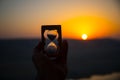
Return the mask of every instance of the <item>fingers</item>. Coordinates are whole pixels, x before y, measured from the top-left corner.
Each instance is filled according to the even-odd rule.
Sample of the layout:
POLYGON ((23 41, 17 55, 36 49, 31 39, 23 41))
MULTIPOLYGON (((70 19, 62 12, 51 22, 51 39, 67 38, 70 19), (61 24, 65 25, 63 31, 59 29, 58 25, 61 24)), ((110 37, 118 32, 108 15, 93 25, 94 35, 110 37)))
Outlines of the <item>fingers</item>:
POLYGON ((67 59, 68 48, 68 44, 67 40, 64 40, 62 44, 62 54, 61 52, 62 56, 62 60, 61 58, 62 63, 65 63, 66 65, 67 59))
POLYGON ((62 47, 58 57, 57 58, 57 62, 62 64, 66 64, 67 62, 67 58, 68 48, 68 44, 67 40, 64 40, 62 43, 62 47))
POLYGON ((68 44, 67 40, 64 40, 62 44, 62 53, 64 53, 63 56, 67 56, 68 48, 68 44))
POLYGON ((43 48, 43 43, 41 42, 39 42, 37 46, 34 48, 34 52, 32 58, 32 60, 35 66, 38 71, 41 69, 45 69, 43 68, 46 67, 48 66, 46 65, 51 65, 51 63, 47 56, 45 56, 42 50, 43 48), (43 67, 43 66, 44 66, 44 67, 43 67))

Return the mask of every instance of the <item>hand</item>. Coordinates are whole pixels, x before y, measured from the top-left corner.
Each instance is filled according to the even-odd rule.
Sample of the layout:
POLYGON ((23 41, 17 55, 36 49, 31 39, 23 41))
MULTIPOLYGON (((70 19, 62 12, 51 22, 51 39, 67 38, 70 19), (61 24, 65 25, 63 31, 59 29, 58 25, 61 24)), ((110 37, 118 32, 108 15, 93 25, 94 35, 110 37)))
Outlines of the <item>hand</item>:
POLYGON ((34 49, 34 53, 32 57, 33 62, 37 70, 37 78, 35 79, 40 80, 64 80, 66 78, 67 72, 67 63, 66 65, 67 61, 67 56, 68 48, 68 44, 66 40, 64 40, 62 44, 62 49, 60 51, 59 55, 57 56, 55 61, 52 60, 51 61, 49 57, 44 55, 45 53, 44 54, 42 50, 43 44, 40 42, 34 49))

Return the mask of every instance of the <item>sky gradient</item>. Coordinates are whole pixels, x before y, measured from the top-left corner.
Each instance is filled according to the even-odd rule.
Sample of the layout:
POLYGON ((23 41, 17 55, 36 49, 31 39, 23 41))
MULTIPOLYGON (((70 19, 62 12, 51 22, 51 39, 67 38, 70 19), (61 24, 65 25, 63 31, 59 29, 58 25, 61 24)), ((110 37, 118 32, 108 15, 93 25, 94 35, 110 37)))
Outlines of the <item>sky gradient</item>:
POLYGON ((120 7, 117 1, 118 0, 1 0, 0 3, 0 39, 5 38, 39 38, 41 34, 40 33, 41 25, 54 24, 61 24, 62 26, 62 32, 63 38, 69 38, 80 39, 82 34, 86 34, 88 35, 88 39, 101 38, 115 38, 120 39, 120 19, 119 21, 120 15, 120 7))

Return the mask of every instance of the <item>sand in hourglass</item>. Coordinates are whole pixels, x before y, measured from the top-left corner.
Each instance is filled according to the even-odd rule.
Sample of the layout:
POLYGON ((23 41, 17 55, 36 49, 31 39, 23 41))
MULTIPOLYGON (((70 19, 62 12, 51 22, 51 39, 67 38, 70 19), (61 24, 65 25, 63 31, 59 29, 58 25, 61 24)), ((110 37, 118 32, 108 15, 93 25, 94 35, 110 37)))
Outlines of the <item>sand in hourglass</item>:
POLYGON ((50 34, 47 35, 49 39, 53 41, 56 37, 56 35, 50 34))

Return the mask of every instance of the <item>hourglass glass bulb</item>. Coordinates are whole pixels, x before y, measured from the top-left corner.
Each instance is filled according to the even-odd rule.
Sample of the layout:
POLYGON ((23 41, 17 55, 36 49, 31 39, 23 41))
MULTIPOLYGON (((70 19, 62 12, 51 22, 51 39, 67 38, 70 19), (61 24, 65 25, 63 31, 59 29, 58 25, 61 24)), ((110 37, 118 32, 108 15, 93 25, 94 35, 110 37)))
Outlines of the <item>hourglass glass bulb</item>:
POLYGON ((51 54, 55 54, 57 50, 57 46, 52 42, 47 46, 46 51, 47 53, 51 54))
POLYGON ((52 41, 56 38, 57 34, 56 30, 51 30, 47 32, 47 36, 51 41, 52 39, 52 41))

